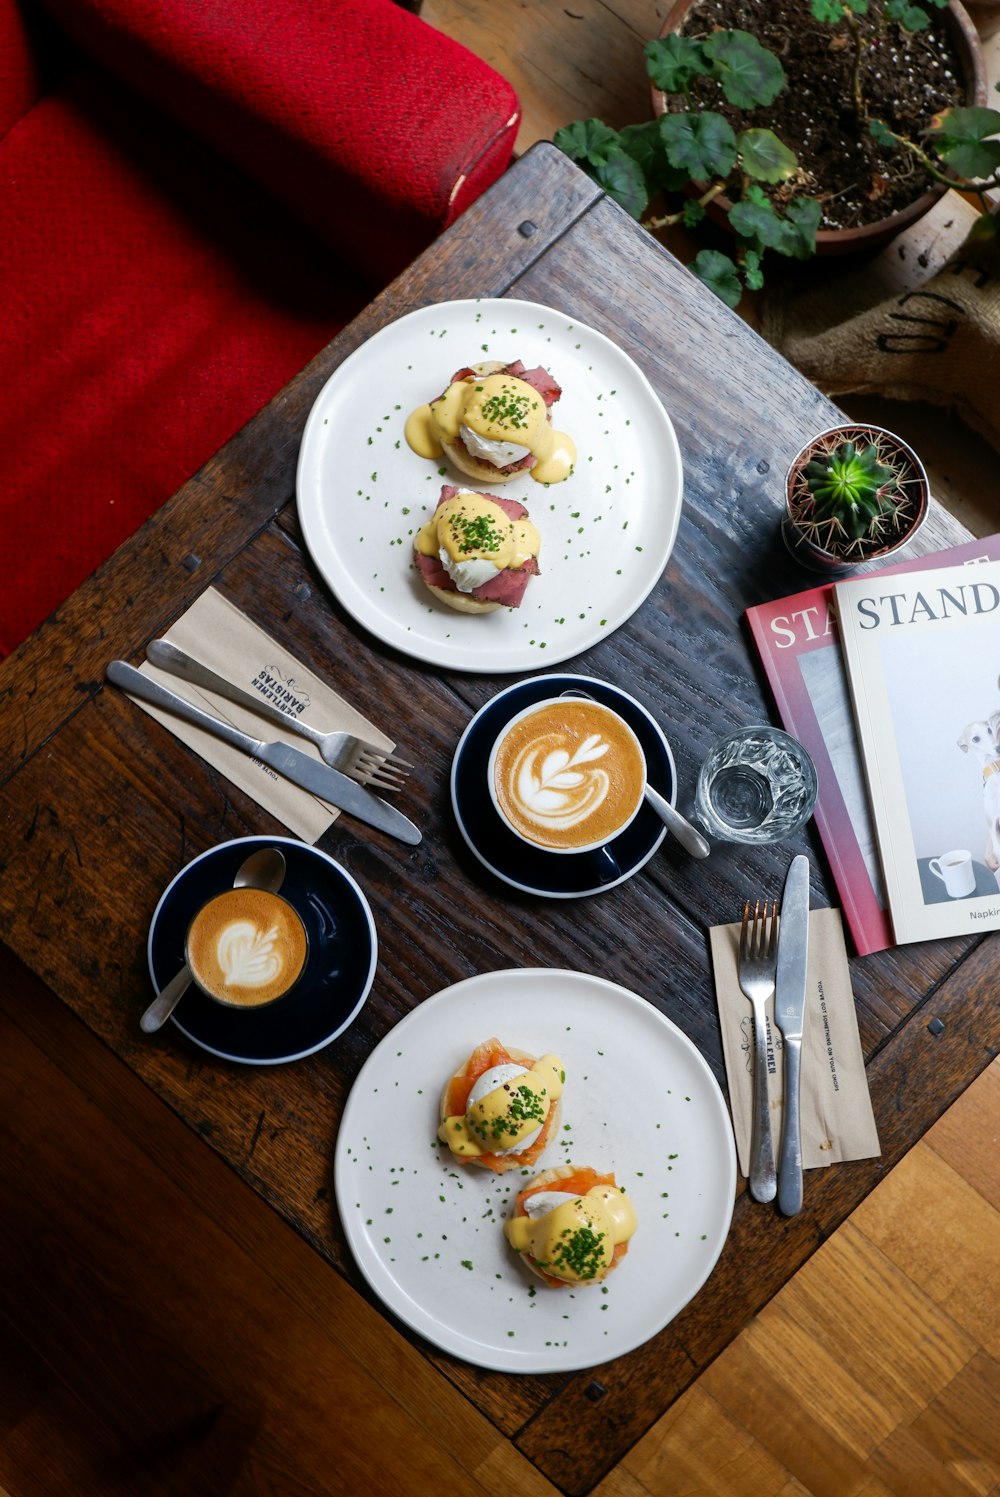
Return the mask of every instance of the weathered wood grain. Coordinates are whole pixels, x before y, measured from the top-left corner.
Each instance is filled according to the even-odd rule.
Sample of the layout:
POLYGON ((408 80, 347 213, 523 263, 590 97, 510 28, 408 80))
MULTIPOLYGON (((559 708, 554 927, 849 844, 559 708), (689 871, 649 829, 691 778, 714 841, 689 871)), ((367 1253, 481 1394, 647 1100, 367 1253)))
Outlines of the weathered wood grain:
MULTIPOLYGON (((641 993, 688 1032, 725 1083, 705 928, 735 918, 749 887, 778 890, 791 851, 813 853, 813 903, 836 901, 820 850, 809 832, 777 849, 717 848, 707 865, 690 863, 669 840, 640 876, 596 899, 546 906, 492 881, 466 851, 450 814, 447 783, 452 751, 471 713, 497 689, 496 679, 434 672, 367 638, 328 596, 300 542, 292 502, 299 435, 312 402, 330 372, 380 326, 414 307, 459 296, 511 294, 564 308, 629 349, 660 395, 677 429, 685 467, 685 506, 677 546, 659 585, 626 626, 570 664, 624 685, 662 720, 676 752, 683 805, 689 805, 696 767, 712 739, 731 725, 771 715, 740 616, 749 603, 806 585, 778 539, 781 473, 807 433, 837 411, 555 151, 539 146, 322 354, 0 669, 0 809, 5 833, 0 884, 0 933, 68 1006, 364 1295, 333 1208, 330 1174, 337 1123, 351 1082, 375 1043, 422 998, 467 975, 526 963, 522 930, 529 925, 532 963, 597 971, 641 993), (195 853, 230 837, 281 828, 102 679, 109 658, 134 658, 211 582, 403 743, 420 744, 406 804, 426 836, 412 851, 343 817, 321 842, 356 876, 370 899, 382 940, 376 984, 366 1010, 335 1046, 289 1068, 243 1068, 211 1060, 169 1031, 150 1044, 136 1026, 149 992, 144 953, 147 923, 164 884, 195 853)), ((998 1042, 987 997, 997 938, 905 947, 853 965, 860 1026, 884 1149, 883 1158, 807 1176, 805 1213, 790 1223, 737 1197, 733 1231, 715 1275, 689 1308, 645 1348, 591 1374, 527 1379, 479 1372, 423 1347, 426 1357, 566 1492, 586 1492, 794 1272, 987 1063, 998 1042)), ((927 549, 963 534, 937 507, 921 541, 927 549)))

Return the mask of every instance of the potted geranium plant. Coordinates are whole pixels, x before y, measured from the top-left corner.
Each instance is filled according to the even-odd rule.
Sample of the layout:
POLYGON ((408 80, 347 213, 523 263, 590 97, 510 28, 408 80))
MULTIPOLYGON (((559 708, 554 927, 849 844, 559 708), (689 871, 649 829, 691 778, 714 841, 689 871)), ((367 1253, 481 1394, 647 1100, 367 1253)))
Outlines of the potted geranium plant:
POLYGON ((708 214, 725 222, 733 247, 701 250, 690 267, 730 305, 736 306, 744 289, 759 289, 765 250, 806 259, 815 252, 867 247, 904 227, 949 184, 981 194, 1000 183, 1000 112, 982 107, 986 97, 985 68, 973 26, 954 0, 945 13, 947 24, 930 14, 946 0, 698 0, 675 0, 659 39, 648 44, 644 55, 653 90, 655 119, 617 131, 597 120, 578 121, 556 133, 554 141, 635 216, 653 230, 679 222, 695 228, 708 214), (853 142, 861 156, 861 184, 817 180, 817 169, 841 158, 833 143, 853 142), (902 49, 905 67, 915 71, 923 115, 889 109, 902 88, 890 75, 902 49), (930 38, 952 42, 951 60, 928 90, 920 76, 919 59, 931 55, 930 38), (744 24, 726 26, 730 15, 744 24))
POLYGON ((786 477, 784 537, 792 553, 810 569, 836 571, 884 558, 910 542, 927 515, 929 496, 928 478, 919 457, 901 438, 881 427, 847 422, 814 436, 793 458, 786 477))

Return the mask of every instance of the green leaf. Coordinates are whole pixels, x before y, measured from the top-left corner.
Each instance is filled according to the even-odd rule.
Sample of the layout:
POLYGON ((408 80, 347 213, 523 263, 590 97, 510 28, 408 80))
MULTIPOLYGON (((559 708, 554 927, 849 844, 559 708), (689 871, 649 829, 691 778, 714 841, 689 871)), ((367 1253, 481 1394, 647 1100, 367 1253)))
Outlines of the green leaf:
POLYGON ((1000 238, 1000 223, 994 214, 988 212, 982 214, 974 221, 966 238, 966 244, 970 246, 978 246, 990 244, 995 246, 1000 238))
POLYGON ((773 184, 786 180, 795 173, 798 165, 796 155, 769 129, 750 129, 737 134, 736 143, 742 168, 748 175, 758 180, 773 184))
POLYGON ((761 264, 761 257, 755 250, 748 249, 744 257, 743 270, 746 287, 750 290, 758 290, 762 289, 764 282, 761 264))
POLYGON ((688 228, 695 228, 705 218, 705 209, 700 202, 693 199, 687 199, 683 205, 682 212, 684 225, 688 228))
POLYGON ((601 187, 633 217, 639 219, 648 206, 649 196, 643 172, 635 160, 619 147, 607 160, 596 165, 593 170, 594 177, 601 187))
POLYGON ((571 159, 580 163, 595 166, 607 160, 610 154, 619 147, 619 137, 617 132, 595 117, 586 120, 574 122, 556 131, 553 137, 553 144, 571 159))
POLYGON ((648 75, 655 86, 667 93, 686 93, 690 83, 697 77, 709 75, 710 69, 701 44, 695 40, 672 33, 666 37, 649 42, 644 49, 648 75))
POLYGON ((1000 112, 985 107, 969 106, 946 110, 936 117, 934 123, 924 134, 944 163, 959 175, 967 179, 990 177, 1000 164, 1000 142, 986 138, 1000 132, 1000 112))
POLYGON ((734 203, 729 212, 729 222, 736 233, 759 250, 770 247, 780 248, 783 224, 771 203, 759 189, 751 189, 740 202, 734 203))
POLYGON ((835 25, 842 21, 846 13, 846 8, 841 0, 811 0, 810 8, 814 18, 822 24, 835 25))
POLYGON ((794 199, 787 205, 783 221, 782 242, 774 247, 781 253, 791 258, 807 260, 815 253, 817 232, 822 219, 822 205, 818 200, 802 196, 794 199))
POLYGON ((911 0, 886 0, 885 9, 886 18, 910 32, 916 32, 924 29, 930 25, 930 18, 920 4, 911 3, 911 0))
POLYGON ((621 148, 636 161, 644 175, 647 187, 651 196, 655 191, 676 192, 683 188, 690 179, 687 172, 673 167, 668 160, 658 120, 652 119, 637 125, 626 126, 620 133, 621 148))
POLYGON ((726 178, 735 165, 737 157, 735 133, 724 117, 713 111, 705 111, 700 114, 668 114, 661 117, 659 125, 668 159, 672 166, 685 170, 695 181, 703 181, 715 176, 726 178))
POLYGON ((869 125, 869 132, 879 145, 890 148, 897 146, 898 142, 893 134, 881 120, 871 119, 869 125))
POLYGON ((700 250, 689 267, 696 276, 731 308, 735 308, 741 299, 742 288, 735 264, 728 256, 713 250, 700 250))
POLYGON ((760 104, 769 105, 785 85, 785 73, 779 59, 750 34, 742 31, 719 31, 709 35, 703 44, 705 53, 715 64, 714 73, 728 102, 737 108, 748 109, 760 104))

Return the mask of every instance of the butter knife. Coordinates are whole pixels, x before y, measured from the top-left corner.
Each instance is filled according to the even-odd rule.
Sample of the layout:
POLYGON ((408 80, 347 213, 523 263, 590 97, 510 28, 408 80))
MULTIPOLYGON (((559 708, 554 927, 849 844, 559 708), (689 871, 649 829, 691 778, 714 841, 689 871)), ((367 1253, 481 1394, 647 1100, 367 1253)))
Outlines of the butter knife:
POLYGON ((309 792, 414 847, 421 842, 421 833, 401 812, 337 770, 282 742, 262 742, 204 711, 123 661, 115 659, 107 668, 108 679, 129 694, 187 721, 247 754, 309 792))
POLYGON ((785 1215, 794 1215, 801 1209, 803 1196, 800 1109, 801 1056, 807 976, 810 865, 806 855, 796 855, 789 867, 781 903, 776 972, 775 1019, 784 1041, 784 1115, 778 1173, 778 1206, 785 1215))

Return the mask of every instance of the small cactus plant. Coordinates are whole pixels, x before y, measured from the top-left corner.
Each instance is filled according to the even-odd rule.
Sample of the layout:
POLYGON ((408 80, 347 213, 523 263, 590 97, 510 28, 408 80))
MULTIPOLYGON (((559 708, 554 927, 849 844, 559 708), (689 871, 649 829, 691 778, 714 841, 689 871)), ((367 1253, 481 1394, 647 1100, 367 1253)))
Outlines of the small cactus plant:
POLYGON ((926 513, 928 496, 927 478, 919 458, 903 441, 883 429, 864 426, 843 426, 821 434, 803 448, 789 468, 786 496, 786 538, 797 556, 819 565, 852 565, 899 547, 912 535, 926 513))
POLYGON ((815 521, 836 520, 853 540, 862 540, 879 521, 891 516, 902 498, 897 474, 889 464, 880 460, 879 446, 872 442, 859 444, 847 439, 830 451, 821 453, 805 465, 802 476, 815 501, 814 516, 815 521))

